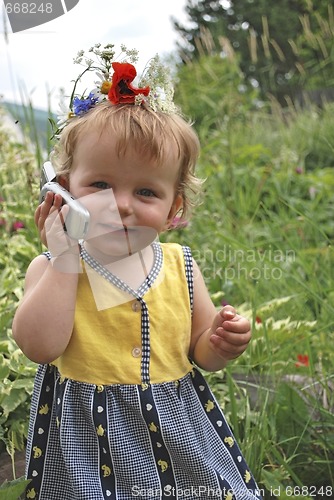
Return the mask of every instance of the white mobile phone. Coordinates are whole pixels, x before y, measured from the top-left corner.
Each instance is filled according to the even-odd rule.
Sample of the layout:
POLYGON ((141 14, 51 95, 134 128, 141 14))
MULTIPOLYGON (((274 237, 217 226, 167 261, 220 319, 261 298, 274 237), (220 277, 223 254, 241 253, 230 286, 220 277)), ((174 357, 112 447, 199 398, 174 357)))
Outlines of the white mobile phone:
POLYGON ((46 161, 42 167, 41 180, 41 188, 39 202, 41 203, 45 198, 47 192, 50 191, 56 194, 60 194, 63 200, 63 204, 67 204, 69 207, 69 211, 66 217, 66 222, 64 225, 64 229, 70 238, 79 240, 84 238, 88 231, 90 216, 89 211, 63 187, 58 183, 56 181, 56 174, 50 161, 46 161))

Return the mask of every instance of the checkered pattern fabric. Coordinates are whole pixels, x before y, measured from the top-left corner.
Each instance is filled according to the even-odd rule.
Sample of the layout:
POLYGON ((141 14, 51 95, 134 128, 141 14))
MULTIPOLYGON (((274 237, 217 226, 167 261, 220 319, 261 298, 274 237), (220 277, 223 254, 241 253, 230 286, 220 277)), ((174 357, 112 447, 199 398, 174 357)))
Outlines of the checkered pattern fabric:
POLYGON ((185 270, 188 287, 189 292, 189 296, 191 311, 193 310, 193 299, 194 295, 193 282, 193 267, 191 251, 189 247, 185 246, 182 247, 185 263, 185 270))

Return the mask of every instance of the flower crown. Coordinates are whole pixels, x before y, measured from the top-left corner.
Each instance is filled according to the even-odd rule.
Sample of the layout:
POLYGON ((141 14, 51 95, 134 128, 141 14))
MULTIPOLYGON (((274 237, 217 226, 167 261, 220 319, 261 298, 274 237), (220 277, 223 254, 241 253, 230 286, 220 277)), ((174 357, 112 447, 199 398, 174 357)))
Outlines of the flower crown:
POLYGON ((163 66, 158 55, 151 59, 138 82, 138 87, 133 86, 133 82, 138 74, 132 63, 138 62, 138 51, 134 49, 130 50, 121 44, 121 55, 125 54, 121 63, 114 60, 115 55, 114 44, 108 44, 101 48, 101 44, 96 44, 88 50, 91 55, 95 56, 95 60, 87 56, 83 50, 78 52, 77 57, 73 59, 75 64, 82 64, 85 68, 74 81, 74 85, 68 106, 66 106, 64 92, 60 104, 61 112, 57 124, 57 136, 64 126, 75 116, 81 116, 103 101, 108 100, 113 104, 129 104, 147 106, 156 111, 161 111, 167 114, 178 112, 173 100, 174 92, 167 69, 163 66), (85 73, 94 71, 98 79, 95 83, 96 87, 87 94, 77 94, 77 87, 85 73))

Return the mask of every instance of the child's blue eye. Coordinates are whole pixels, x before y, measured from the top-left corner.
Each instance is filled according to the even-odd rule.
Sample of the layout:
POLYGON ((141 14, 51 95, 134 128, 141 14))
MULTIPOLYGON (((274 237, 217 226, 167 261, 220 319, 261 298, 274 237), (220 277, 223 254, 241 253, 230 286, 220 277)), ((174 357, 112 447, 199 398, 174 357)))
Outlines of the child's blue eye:
POLYGON ((102 181, 99 181, 92 183, 92 186, 102 190, 107 189, 111 188, 110 187, 110 185, 106 182, 102 181))
POLYGON ((138 191, 139 196, 140 195, 146 197, 154 197, 156 196, 154 192, 151 190, 147 188, 144 188, 138 191))

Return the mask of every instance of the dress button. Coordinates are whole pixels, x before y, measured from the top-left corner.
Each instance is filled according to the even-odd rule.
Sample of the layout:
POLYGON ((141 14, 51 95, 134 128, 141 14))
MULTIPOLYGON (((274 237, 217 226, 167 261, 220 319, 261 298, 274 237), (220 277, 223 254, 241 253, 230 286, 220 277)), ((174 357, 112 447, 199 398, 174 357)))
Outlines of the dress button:
POLYGON ((140 301, 137 300, 132 303, 132 309, 135 313, 136 312, 140 311, 142 307, 140 301))
POLYGON ((136 358, 140 357, 141 355, 141 349, 140 347, 136 347, 132 349, 132 356, 136 358))

